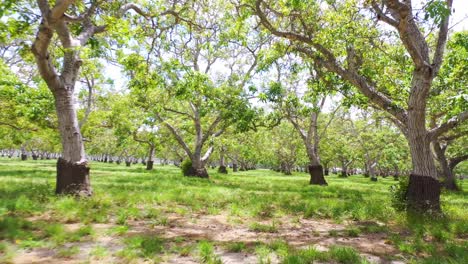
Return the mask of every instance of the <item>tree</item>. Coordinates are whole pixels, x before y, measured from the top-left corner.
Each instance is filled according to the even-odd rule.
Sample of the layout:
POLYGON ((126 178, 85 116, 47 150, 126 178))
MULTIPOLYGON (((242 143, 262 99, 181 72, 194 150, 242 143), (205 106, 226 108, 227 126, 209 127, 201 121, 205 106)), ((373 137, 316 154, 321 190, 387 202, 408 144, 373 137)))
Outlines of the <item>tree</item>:
MULTIPOLYGON (((145 15, 137 4, 123 4, 118 11, 115 7, 120 3, 105 3, 94 1, 87 3, 81 2, 77 3, 73 0, 63 0, 57 1, 52 5, 46 0, 37 0, 37 7, 40 12, 40 24, 31 48, 40 75, 54 96, 62 147, 62 154, 57 163, 57 176, 56 193, 60 194, 91 195, 92 191, 89 176, 89 168, 75 107, 74 93, 81 66, 83 64, 82 51, 85 47, 98 47, 95 35, 104 32, 108 29, 106 23, 112 20, 102 21, 109 17, 120 17, 128 11, 132 9, 141 15, 145 15), (56 33, 58 37, 58 42, 53 38, 56 33), (55 45, 61 48, 55 50, 55 45)), ((20 13, 22 7, 27 8, 33 4, 20 2, 25 5, 18 8, 20 13)))
MULTIPOLYGON (((4 147, 21 150, 21 159, 26 160, 28 156, 28 149, 33 152, 34 159, 38 158, 35 152, 36 148, 31 149, 31 144, 33 140, 37 143, 47 134, 50 138, 51 143, 54 139, 55 134, 49 130, 55 128, 56 118, 50 103, 52 96, 48 90, 42 82, 30 82, 37 87, 31 87, 21 81, 19 76, 12 72, 0 59, 0 74, 3 77, 0 81, 0 106, 2 110, 0 113, 0 130, 3 130, 5 145, 4 147)), ((51 144, 52 148, 56 144, 51 144)))
POLYGON ((405 160, 403 151, 406 144, 402 139, 403 135, 397 131, 395 129, 390 123, 379 114, 366 111, 362 111, 361 114, 357 120, 349 119, 351 134, 357 142, 355 150, 359 153, 363 162, 365 175, 373 181, 377 181, 377 175, 381 174, 384 176, 388 176, 390 170, 394 171, 394 174, 398 176, 400 169, 397 163, 405 160), (380 173, 378 173, 377 168, 380 168, 380 173), (391 161, 387 159, 391 157, 391 161))
POLYGON ((133 54, 123 55, 121 60, 131 78, 130 87, 139 104, 157 121, 171 133, 190 160, 192 165, 186 176, 209 177, 205 166, 214 149, 213 141, 232 125, 244 126, 253 116, 253 111, 249 109, 249 103, 245 95, 244 89, 256 64, 256 55, 261 43, 253 48, 246 47, 242 42, 229 41, 227 34, 232 30, 229 16, 220 16, 233 8, 230 4, 217 2, 198 2, 192 6, 195 11, 184 15, 185 19, 173 30, 160 32, 166 41, 155 42, 154 34, 143 38, 146 45, 137 45, 133 54), (209 16, 216 14, 216 20, 209 16))
MULTIPOLYGON (((448 42, 446 59, 441 67, 439 76, 434 82, 434 88, 431 92, 432 95, 430 99, 428 116, 430 121, 429 124, 433 130, 441 123, 446 122, 452 117, 468 109, 468 99, 465 91, 468 84, 468 64, 465 62, 468 55, 468 31, 453 33, 448 42)), ((453 170, 462 161, 468 159, 467 150, 462 147, 468 133, 468 126, 464 124, 445 134, 433 139, 432 144, 435 158, 438 162, 441 178, 443 179, 445 188, 452 190, 458 190, 453 170)))
POLYGON ((412 160, 412 170, 407 197, 409 211, 423 213, 440 211, 440 187, 437 178, 437 172, 430 146, 431 141, 450 130, 468 118, 468 112, 463 112, 432 129, 426 127, 426 117, 427 103, 434 80, 438 75, 444 57, 445 45, 447 40, 452 0, 430 2, 421 13, 414 9, 412 1, 387 0, 383 1, 366 1, 374 17, 369 18, 369 12, 358 8, 354 1, 334 1, 327 4, 320 4, 315 1, 301 2, 297 1, 272 3, 272 1, 257 0, 247 4, 268 31, 277 36, 291 41, 297 51, 307 56, 328 70, 337 74, 342 78, 359 89, 373 105, 391 115, 393 121, 402 131, 408 142, 412 160), (387 77, 376 70, 392 70, 392 66, 403 70, 404 77, 397 82, 386 82, 387 77), (398 56, 388 56, 389 47, 395 46, 396 40, 402 44, 405 52, 409 55, 410 61, 404 57, 399 61, 395 61, 398 56), (372 18, 382 21, 398 33, 398 38, 392 38, 385 27, 374 26, 372 18), (437 25, 438 33, 429 34, 427 39, 422 31, 432 23, 437 25), (425 19, 417 16, 422 13, 426 14, 425 19), (406 96, 406 101, 401 100, 402 94, 406 96), (384 68, 375 62, 384 63, 384 68), (391 90, 400 91, 399 95, 391 90))
POLYGON ((274 104, 274 108, 282 114, 283 117, 291 123, 303 142, 309 160, 308 171, 310 174, 310 184, 323 185, 327 185, 324 175, 324 171, 320 161, 319 148, 321 137, 323 137, 328 125, 324 126, 319 132, 319 115, 323 110, 327 96, 333 93, 334 87, 329 87, 336 85, 330 81, 334 79, 332 75, 325 76, 321 69, 315 67, 312 62, 299 58, 295 58, 291 55, 283 60, 277 59, 275 63, 277 71, 277 82, 273 82, 267 95, 274 104))

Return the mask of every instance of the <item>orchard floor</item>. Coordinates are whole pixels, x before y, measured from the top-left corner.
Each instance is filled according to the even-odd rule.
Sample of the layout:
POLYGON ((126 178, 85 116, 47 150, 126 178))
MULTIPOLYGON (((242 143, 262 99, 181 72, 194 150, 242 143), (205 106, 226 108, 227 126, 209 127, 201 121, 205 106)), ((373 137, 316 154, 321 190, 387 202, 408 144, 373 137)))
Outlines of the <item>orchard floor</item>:
MULTIPOLYGON (((391 206, 390 186, 398 183, 392 178, 380 178, 376 183, 360 175, 342 179, 332 175, 327 177, 329 187, 308 186, 308 177, 304 172, 288 176, 266 170, 257 170, 220 175, 211 169, 209 180, 183 177, 176 166, 156 166, 153 171, 145 171, 142 165, 133 165, 129 168, 123 165, 91 163, 94 197, 79 200, 71 197, 54 195, 55 161, 21 161, 13 159, 0 158, 0 263, 313 263, 468 263, 468 192, 451 193, 443 192, 442 199, 445 217, 437 219, 407 219, 405 214, 394 211, 391 206)), ((463 190, 467 190, 468 183, 464 182, 463 190)))

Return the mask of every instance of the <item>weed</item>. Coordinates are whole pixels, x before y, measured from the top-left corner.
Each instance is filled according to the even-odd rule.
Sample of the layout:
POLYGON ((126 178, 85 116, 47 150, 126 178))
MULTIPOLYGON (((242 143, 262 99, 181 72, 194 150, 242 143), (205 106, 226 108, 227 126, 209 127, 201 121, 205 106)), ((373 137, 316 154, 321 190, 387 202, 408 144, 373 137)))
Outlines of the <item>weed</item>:
POLYGON ((206 241, 200 241, 198 244, 198 248, 200 260, 202 263, 213 264, 222 264, 221 260, 219 258, 215 253, 214 251, 214 247, 210 242, 206 241))
POLYGON ((255 222, 250 225, 249 228, 250 231, 259 232, 270 233, 274 233, 278 232, 278 229, 274 220, 272 223, 273 224, 263 224, 255 222))
POLYGON ((350 247, 342 246, 332 246, 328 252, 329 258, 335 260, 340 263, 349 264, 356 264, 365 262, 363 259, 356 250, 350 247))
POLYGON ((57 253, 57 256, 63 258, 69 258, 79 253, 79 247, 75 246, 71 246, 73 247, 68 247, 60 249, 57 253))
POLYGON ((328 233, 329 236, 334 237, 338 237, 339 235, 339 234, 338 230, 336 230, 332 229, 334 230, 329 230, 328 233))
POLYGON ((232 243, 228 243, 225 247, 229 252, 242 252, 246 250, 246 244, 243 242, 230 242, 232 243))
POLYGON ((108 256, 109 253, 105 247, 101 246, 97 246, 91 250, 90 255, 97 259, 101 259, 107 256, 108 256))
POLYGON ((307 264, 317 262, 315 261, 325 262, 329 260, 329 256, 325 252, 321 252, 316 249, 312 247, 310 247, 306 249, 302 249, 290 252, 283 260, 283 264, 307 264))
POLYGON ((358 236, 362 233, 361 232, 359 228, 351 227, 350 227, 345 230, 345 234, 349 237, 360 237, 358 236))

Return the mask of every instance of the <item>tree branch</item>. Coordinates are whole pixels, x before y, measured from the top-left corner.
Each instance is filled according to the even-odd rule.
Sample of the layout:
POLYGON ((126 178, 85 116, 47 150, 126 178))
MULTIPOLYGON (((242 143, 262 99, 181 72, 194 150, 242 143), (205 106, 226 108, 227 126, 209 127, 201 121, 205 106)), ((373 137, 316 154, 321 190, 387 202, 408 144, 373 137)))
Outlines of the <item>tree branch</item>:
POLYGON ((448 121, 447 122, 442 124, 436 128, 430 130, 429 132, 429 136, 431 139, 435 139, 457 126, 463 122, 468 119, 468 111, 466 111, 461 113, 457 116, 452 118, 448 121))
POLYGON ((401 121, 402 124, 406 124, 407 114, 405 110, 394 104, 392 100, 381 93, 370 83, 362 76, 352 70, 341 67, 334 56, 330 51, 315 43, 314 47, 318 45, 321 49, 320 52, 325 55, 326 59, 319 56, 309 49, 298 46, 293 47, 298 51, 301 52, 308 56, 318 64, 337 74, 355 86, 369 99, 383 110, 391 114, 396 118, 401 121))
POLYGON ((468 160, 468 154, 464 154, 466 155, 463 155, 449 159, 449 166, 450 170, 453 170, 457 165, 463 161, 468 160))
POLYGON ((204 143, 208 138, 208 137, 212 136, 214 132, 213 132, 214 130, 217 126, 222 120, 222 119, 221 115, 218 115, 211 125, 210 125, 205 134, 202 138, 202 143, 204 143))
POLYGON ((164 125, 166 126, 173 135, 180 146, 184 149, 186 153, 190 158, 191 160, 193 157, 193 153, 180 135, 174 127, 169 123, 166 120, 162 119, 160 115, 158 114, 156 114, 156 118, 164 125))
POLYGON ((205 153, 205 154, 201 159, 202 162, 204 163, 208 160, 212 153, 214 149, 213 145, 212 147, 211 145, 206 152, 205 153))
MULTIPOLYGON (((442 64, 443 56, 448 36, 448 30, 450 14, 448 16, 444 18, 439 29, 438 40, 437 38, 437 43, 433 59, 433 76, 436 76, 438 73, 442 64)), ((446 0, 447 6, 447 8, 451 11, 449 11, 451 14, 452 10, 452 0, 446 0)))
POLYGON ((396 28, 398 27, 398 21, 395 20, 386 15, 383 11, 374 0, 372 3, 372 7, 375 12, 377 15, 377 19, 380 20, 381 20, 390 25, 396 28))

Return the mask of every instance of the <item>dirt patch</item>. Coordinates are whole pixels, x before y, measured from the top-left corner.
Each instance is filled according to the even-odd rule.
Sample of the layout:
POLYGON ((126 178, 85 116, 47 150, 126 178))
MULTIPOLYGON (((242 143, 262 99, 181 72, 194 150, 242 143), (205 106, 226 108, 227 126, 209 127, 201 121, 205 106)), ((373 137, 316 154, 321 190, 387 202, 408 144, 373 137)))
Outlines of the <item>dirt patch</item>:
POLYGON ((333 245, 344 245, 353 247, 363 253, 382 256, 399 252, 393 246, 386 243, 387 237, 385 233, 362 234, 357 237, 344 237, 341 234, 351 222, 340 224, 333 223, 332 221, 326 220, 298 219, 292 222, 287 218, 278 219, 274 220, 244 221, 249 223, 256 222, 265 225, 275 225, 278 231, 271 233, 261 232, 257 232, 250 230, 248 225, 244 224, 231 224, 227 215, 193 215, 189 218, 173 214, 168 216, 169 226, 155 226, 151 229, 148 223, 141 221, 136 221, 131 223, 130 234, 147 234, 150 232, 165 238, 170 238, 183 237, 190 240, 207 240, 217 242, 238 242, 240 241, 245 243, 260 242, 268 243, 275 240, 283 240, 294 247, 321 246, 327 248, 333 245), (338 232, 341 236, 330 236, 329 232, 338 232))
MULTIPOLYGON (((388 236, 384 233, 361 234, 357 237, 346 237, 345 232, 348 226, 362 225, 362 223, 350 222, 338 224, 328 220, 301 219, 285 217, 272 220, 234 219, 226 214, 214 215, 195 214, 182 216, 174 213, 170 213, 165 216, 167 220, 166 225, 156 225, 150 220, 128 221, 129 230, 125 236, 146 235, 154 235, 172 241, 182 238, 185 244, 194 244, 201 240, 211 241, 216 245, 232 242, 244 242, 247 246, 259 243, 270 243, 276 240, 282 240, 295 247, 302 248, 312 246, 322 251, 328 250, 331 246, 336 245, 350 246, 357 250, 372 263, 383 263, 386 256, 395 255, 399 253, 393 246, 386 243, 388 236), (252 231, 249 226, 253 223, 276 226, 272 233, 252 231)), ((75 246, 79 248, 79 252, 68 259, 57 257, 58 249, 35 249, 31 251, 18 251, 13 263, 80 263, 87 260, 93 263, 116 263, 120 260, 112 256, 124 247, 122 243, 122 237, 109 234, 109 229, 115 226, 110 224, 96 224, 92 226, 96 233, 95 239, 91 241, 74 243, 68 243, 63 247, 70 247, 75 246), (105 259, 92 260, 91 251, 98 246, 105 248, 108 254, 105 259)), ((227 252, 224 248, 216 247, 216 253, 223 263, 231 264, 238 263, 256 263, 260 260, 255 254, 242 252, 238 253, 227 252)), ((183 256, 169 253, 163 257, 163 263, 183 263, 188 264, 199 263, 199 259, 195 256, 183 256)), ((76 230, 81 226, 78 224, 67 224, 67 230, 76 230)), ((272 263, 276 263, 280 260, 274 255, 271 259, 272 263)))

